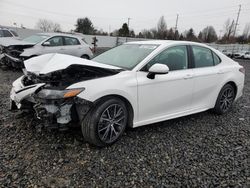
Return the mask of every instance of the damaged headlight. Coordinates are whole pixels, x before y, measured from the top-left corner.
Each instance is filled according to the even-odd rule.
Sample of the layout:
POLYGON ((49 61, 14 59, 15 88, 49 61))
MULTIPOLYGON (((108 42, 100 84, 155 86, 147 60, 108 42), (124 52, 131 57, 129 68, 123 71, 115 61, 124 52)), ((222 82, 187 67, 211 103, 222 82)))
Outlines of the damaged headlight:
POLYGON ((37 93, 37 97, 39 98, 50 99, 62 99, 74 97, 80 93, 85 90, 85 88, 81 88, 79 89, 74 89, 58 90, 44 89, 37 93))

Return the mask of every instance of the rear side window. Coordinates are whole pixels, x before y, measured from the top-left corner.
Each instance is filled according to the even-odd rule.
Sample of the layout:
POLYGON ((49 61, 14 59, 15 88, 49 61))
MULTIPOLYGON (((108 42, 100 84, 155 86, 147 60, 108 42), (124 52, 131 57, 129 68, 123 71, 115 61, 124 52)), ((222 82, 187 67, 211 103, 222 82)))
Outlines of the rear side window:
POLYGON ((216 55, 213 51, 212 54, 213 52, 214 65, 216 65, 220 63, 221 61, 221 59, 217 56, 219 55, 216 55))
POLYGON ((214 66, 214 62, 212 52, 210 49, 204 47, 196 46, 192 46, 194 57, 195 66, 196 68, 205 67, 214 66))
POLYGON ((65 45, 79 45, 80 43, 78 39, 70 37, 64 37, 65 43, 65 45))
POLYGON ((3 33, 4 37, 12 37, 12 34, 7 30, 3 30, 3 33))

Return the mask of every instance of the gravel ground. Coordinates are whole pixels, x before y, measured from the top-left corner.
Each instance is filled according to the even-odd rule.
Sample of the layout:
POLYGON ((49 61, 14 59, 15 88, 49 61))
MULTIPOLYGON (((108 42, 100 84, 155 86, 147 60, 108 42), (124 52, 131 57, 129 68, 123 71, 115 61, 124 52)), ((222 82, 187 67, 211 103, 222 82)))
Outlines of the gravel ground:
POLYGON ((206 112, 125 131, 125 135, 117 143, 110 147, 100 149, 89 146, 82 138, 80 129, 75 128, 66 132, 50 131, 39 128, 39 122, 30 116, 22 116, 22 114, 13 114, 8 111, 8 104, 9 92, 12 81, 21 75, 21 72, 7 71, 0 70, 0 181, 0 187, 178 187, 182 186, 189 187, 250 187, 250 181, 250 61, 245 61, 240 63, 246 67, 246 79, 244 96, 236 102, 232 111, 225 115, 219 116, 206 112))

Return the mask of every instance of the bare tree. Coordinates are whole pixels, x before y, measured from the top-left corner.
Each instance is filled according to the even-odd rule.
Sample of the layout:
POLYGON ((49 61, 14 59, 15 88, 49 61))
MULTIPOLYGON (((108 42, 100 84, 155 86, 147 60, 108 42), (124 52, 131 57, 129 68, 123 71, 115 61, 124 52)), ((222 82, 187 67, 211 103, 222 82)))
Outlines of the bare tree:
POLYGON ((45 32, 49 32, 53 31, 56 32, 61 31, 61 27, 60 24, 52 22, 52 21, 45 19, 39 19, 37 23, 36 24, 36 28, 37 28, 45 32))
POLYGON ((208 26, 206 27, 205 27, 199 35, 198 38, 202 40, 203 42, 210 43, 216 41, 218 38, 215 30, 213 26, 208 26))
POLYGON ((158 22, 157 26, 158 38, 161 39, 166 39, 167 35, 167 26, 164 16, 161 16, 158 22))
POLYGON ((234 30, 235 24, 233 19, 232 21, 228 18, 225 23, 224 26, 224 33, 225 31, 224 36, 226 39, 227 40, 229 41, 230 40, 230 36, 231 38, 234 32, 234 30))
POLYGON ((56 23, 55 22, 52 26, 52 31, 56 32, 60 32, 61 31, 61 27, 60 24, 56 23))

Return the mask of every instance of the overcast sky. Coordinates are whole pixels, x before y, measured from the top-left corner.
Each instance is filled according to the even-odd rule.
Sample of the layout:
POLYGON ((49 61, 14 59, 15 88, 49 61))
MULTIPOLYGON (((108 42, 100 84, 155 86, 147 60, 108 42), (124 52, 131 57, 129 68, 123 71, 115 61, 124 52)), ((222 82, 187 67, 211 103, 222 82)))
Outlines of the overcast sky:
POLYGON ((13 23, 17 23, 18 26, 22 25, 29 28, 34 28, 39 18, 45 18, 59 23, 64 31, 68 31, 75 28, 76 19, 80 17, 89 17, 97 29, 102 29, 108 32, 121 27, 122 23, 127 22, 128 18, 131 18, 130 23, 130 27, 137 33, 143 29, 150 29, 156 26, 160 16, 164 16, 167 23, 168 28, 175 26, 177 12, 179 15, 178 29, 182 32, 192 27, 195 30, 196 34, 202 29, 208 25, 213 25, 217 31, 218 35, 222 32, 224 23, 227 18, 236 19, 240 3, 242 7, 239 19, 238 33, 241 34, 246 23, 250 21, 250 0, 166 0, 90 0, 39 0, 0 0, 0 25, 13 26, 13 23))

